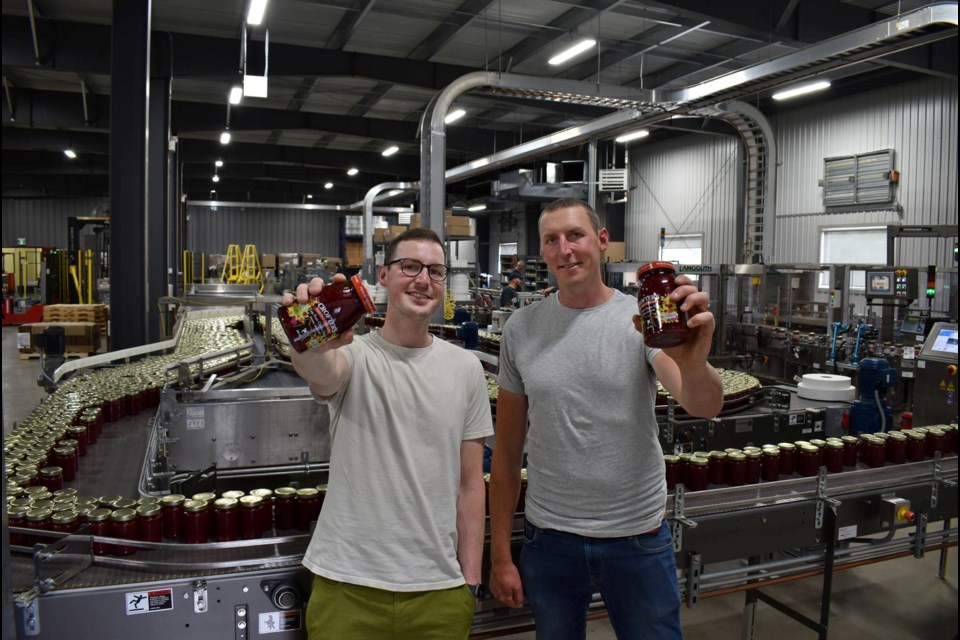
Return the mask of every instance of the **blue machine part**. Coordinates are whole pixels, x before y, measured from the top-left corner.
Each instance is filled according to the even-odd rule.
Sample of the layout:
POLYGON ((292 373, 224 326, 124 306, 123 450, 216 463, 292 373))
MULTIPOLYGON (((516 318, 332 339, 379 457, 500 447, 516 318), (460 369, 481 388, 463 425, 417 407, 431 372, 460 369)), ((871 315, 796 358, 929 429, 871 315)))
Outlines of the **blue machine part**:
POLYGON ((858 384, 858 398, 850 411, 850 434, 855 435, 889 430, 892 425, 892 411, 885 401, 886 390, 897 384, 897 373, 885 359, 867 358, 860 361, 858 384))

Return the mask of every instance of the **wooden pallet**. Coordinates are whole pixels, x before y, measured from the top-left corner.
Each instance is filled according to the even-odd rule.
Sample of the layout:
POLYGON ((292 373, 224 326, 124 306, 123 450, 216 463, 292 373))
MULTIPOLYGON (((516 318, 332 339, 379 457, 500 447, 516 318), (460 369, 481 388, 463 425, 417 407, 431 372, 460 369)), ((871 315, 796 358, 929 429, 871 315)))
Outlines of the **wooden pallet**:
MULTIPOLYGON (((88 357, 96 354, 89 352, 69 352, 64 354, 65 359, 76 359, 88 357)), ((32 352, 30 353, 20 353, 19 356, 20 360, 40 359, 41 354, 38 352, 32 352)))

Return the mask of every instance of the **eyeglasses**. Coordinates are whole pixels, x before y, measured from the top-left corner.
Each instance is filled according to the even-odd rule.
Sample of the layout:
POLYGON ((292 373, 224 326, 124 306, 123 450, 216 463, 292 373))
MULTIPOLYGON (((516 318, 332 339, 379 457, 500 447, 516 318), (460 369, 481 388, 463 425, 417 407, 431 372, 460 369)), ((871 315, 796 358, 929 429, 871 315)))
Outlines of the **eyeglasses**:
POLYGON ((425 264, 415 259, 407 258, 401 258, 386 263, 387 266, 394 264, 399 263, 401 272, 408 277, 414 278, 418 276, 425 267, 426 267, 429 278, 436 282, 443 282, 447 276, 447 269, 445 265, 441 264, 425 264))

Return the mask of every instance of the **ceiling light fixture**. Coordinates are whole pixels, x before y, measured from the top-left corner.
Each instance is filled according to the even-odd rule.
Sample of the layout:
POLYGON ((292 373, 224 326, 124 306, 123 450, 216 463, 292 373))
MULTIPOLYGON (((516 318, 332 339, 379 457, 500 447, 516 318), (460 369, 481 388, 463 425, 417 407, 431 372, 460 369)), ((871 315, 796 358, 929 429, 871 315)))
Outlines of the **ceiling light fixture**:
POLYGON ((830 80, 822 80, 808 84, 796 86, 773 94, 772 97, 775 100, 784 100, 801 95, 826 89, 831 86, 830 80))
POLYGON ((487 206, 484 204, 476 204, 468 207, 467 210, 470 212, 474 212, 486 210, 487 206))
POLYGON ((311 194, 307 194, 306 197, 308 199, 312 199, 313 197, 313 195, 311 194))
POLYGON ((347 175, 349 176, 353 176, 357 175, 359 171, 357 168, 353 167, 347 170, 347 175))
POLYGON ((333 188, 333 183, 328 181, 324 184, 324 188, 329 190, 333 188))
POLYGON ((242 86, 236 85, 238 86, 233 86, 230 90, 228 99, 230 104, 236 105, 240 104, 242 98, 244 93, 242 86))
POLYGON ((69 159, 74 159, 78 156, 77 155, 73 150, 68 148, 63 151, 64 155, 69 159))
POLYGON ((549 65, 560 65, 577 55, 591 48, 597 44, 596 39, 588 38, 577 43, 548 60, 549 65))
POLYGON ((230 143, 231 139, 231 135, 229 131, 224 131, 220 136, 220 142, 222 145, 226 145, 230 143))
POLYGON ((215 174, 214 175, 211 180, 215 183, 219 182, 220 180, 220 179, 219 175, 215 174))
POLYGON ((448 113, 444 120, 445 124, 451 124, 457 121, 462 118, 466 114, 465 110, 461 109, 457 109, 448 113))
POLYGON ((650 134, 649 130, 643 129, 627 133, 615 138, 615 142, 622 143, 646 137, 650 134))
POLYGON ((264 16, 267 4, 267 0, 250 0, 246 21, 248 24, 256 26, 261 24, 264 16))
POLYGON ((223 161, 220 159, 219 159, 215 161, 215 167, 219 168, 223 166, 223 161))
POLYGON ((387 157, 391 156, 399 151, 399 146, 393 145, 383 150, 381 153, 383 157, 387 157))

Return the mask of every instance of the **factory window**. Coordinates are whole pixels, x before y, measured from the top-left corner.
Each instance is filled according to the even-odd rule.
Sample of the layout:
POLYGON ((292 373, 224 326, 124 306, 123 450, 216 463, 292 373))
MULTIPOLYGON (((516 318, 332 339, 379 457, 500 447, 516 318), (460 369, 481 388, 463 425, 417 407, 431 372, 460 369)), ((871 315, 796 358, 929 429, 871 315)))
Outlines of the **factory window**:
MULTIPOLYGON (((682 265, 702 265, 703 241, 703 234, 686 234, 684 235, 665 235, 662 256, 662 260, 676 262, 682 265)), ((687 274, 693 281, 698 281, 698 277, 692 274, 687 274)))
MULTIPOLYGON (((887 235, 885 225, 880 227, 855 227, 821 228, 820 239, 820 264, 855 265, 883 265, 886 260, 887 235)), ((865 271, 851 269, 849 284, 851 291, 865 291, 865 271)), ((820 274, 819 289, 829 289, 829 273, 825 271, 820 274)))

